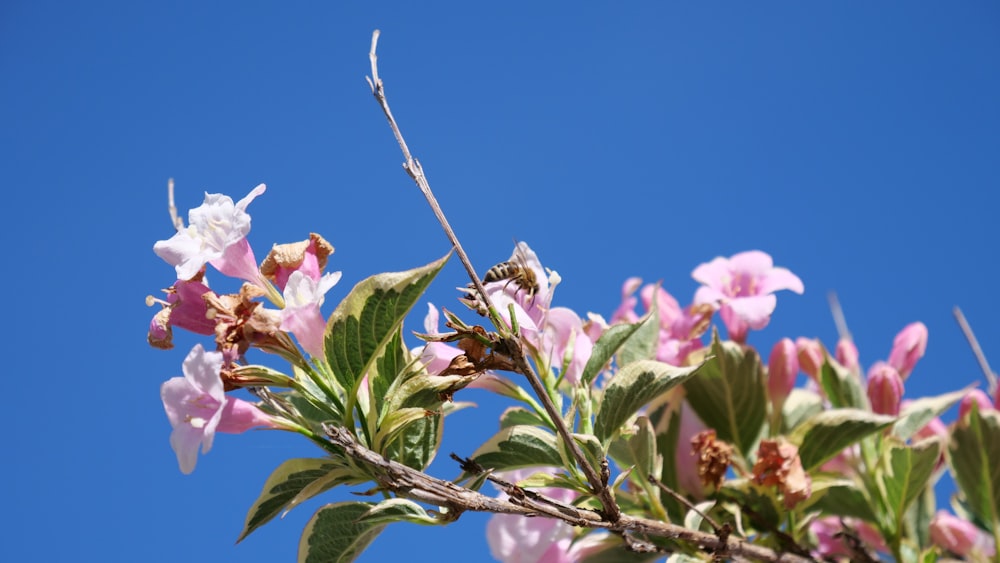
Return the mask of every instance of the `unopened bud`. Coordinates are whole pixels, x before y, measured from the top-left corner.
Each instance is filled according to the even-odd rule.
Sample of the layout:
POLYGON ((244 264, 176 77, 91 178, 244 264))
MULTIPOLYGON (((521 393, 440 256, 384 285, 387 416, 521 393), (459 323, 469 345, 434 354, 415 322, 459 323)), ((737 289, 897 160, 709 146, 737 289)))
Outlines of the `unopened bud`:
POLYGON ((918 360, 924 356, 928 339, 928 329, 922 322, 916 322, 908 325, 898 333, 894 340, 888 363, 896 369, 904 380, 909 376, 918 360))
POLYGON ((822 346, 818 339, 811 339, 800 337, 795 342, 798 354, 799 368, 810 377, 818 382, 821 368, 824 360, 824 354, 822 346))
POLYGON ((843 338, 838 341, 835 352, 835 357, 838 363, 848 369, 851 373, 856 374, 860 373, 859 359, 859 355, 856 345, 849 339, 843 338))
POLYGON ((769 396, 776 410, 780 408, 794 387, 799 370, 799 364, 797 351, 795 343, 789 338, 783 338, 773 347, 768 360, 768 377, 767 384, 769 396))
POLYGON ((871 367, 868 373, 868 396, 874 413, 895 416, 899 414, 900 404, 904 390, 903 381, 896 369, 884 362, 878 362, 871 367))

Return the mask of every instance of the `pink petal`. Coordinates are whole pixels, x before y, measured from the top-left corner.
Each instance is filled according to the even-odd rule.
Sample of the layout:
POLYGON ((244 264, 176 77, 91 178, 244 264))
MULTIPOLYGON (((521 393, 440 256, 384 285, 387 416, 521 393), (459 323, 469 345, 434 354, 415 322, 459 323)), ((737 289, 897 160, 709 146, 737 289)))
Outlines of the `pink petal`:
POLYGON ((252 403, 233 397, 228 397, 225 405, 222 410, 222 414, 216 431, 226 433, 239 434, 255 427, 274 427, 273 420, 252 403))
POLYGON ((717 308, 719 304, 728 300, 728 297, 716 288, 706 286, 702 286, 697 289, 693 299, 693 304, 711 304, 717 308))
POLYGON ((203 433, 198 429, 186 424, 175 426, 170 437, 170 443, 172 448, 176 455, 181 472, 185 474, 192 473, 196 465, 199 447, 202 445, 203 433))
POLYGON ((699 265, 692 273, 693 279, 707 286, 720 290, 729 283, 731 276, 730 260, 722 257, 717 257, 710 262, 699 265))
POLYGON ((206 352, 200 343, 195 345, 183 362, 182 370, 185 378, 193 388, 217 400, 220 404, 224 399, 223 385, 220 374, 222 365, 222 352, 206 352))
POLYGON ((768 294, 735 299, 729 300, 729 305, 735 314, 748 324, 753 330, 759 330, 763 328, 768 324, 770 316, 776 308, 776 296, 768 294))
POLYGON ((210 261, 213 267, 225 275, 244 280, 259 286, 262 284, 260 271, 249 243, 245 237, 226 247, 221 257, 210 261))
POLYGON ((324 358, 324 339, 326 327, 326 322, 321 313, 319 305, 311 304, 305 306, 283 309, 280 329, 294 334, 299 343, 307 353, 316 358, 324 358))
POLYGON ((758 291, 762 294, 768 294, 780 290, 787 289, 799 294, 804 293, 804 285, 800 278, 785 268, 777 267, 763 274, 760 278, 758 291))
POLYGON ((773 261, 771 256, 764 252, 757 250, 752 250, 735 254, 729 260, 729 269, 733 272, 739 272, 749 274, 754 277, 761 277, 768 274, 773 269, 773 261))

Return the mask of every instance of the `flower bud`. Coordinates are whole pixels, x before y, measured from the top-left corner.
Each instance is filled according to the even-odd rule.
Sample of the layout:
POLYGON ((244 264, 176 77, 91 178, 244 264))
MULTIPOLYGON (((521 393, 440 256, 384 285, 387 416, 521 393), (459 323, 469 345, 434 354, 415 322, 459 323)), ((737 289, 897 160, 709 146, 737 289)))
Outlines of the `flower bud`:
POLYGON ((973 389, 962 398, 959 407, 959 420, 964 419, 971 410, 972 404, 976 403, 978 406, 979 413, 994 410, 994 405, 985 392, 979 389, 973 389))
POLYGON ((884 362, 876 362, 868 372, 868 396, 874 413, 895 416, 899 414, 900 403, 904 390, 903 381, 895 368, 884 362))
POLYGON ((800 337, 795 342, 798 353, 799 368, 810 377, 818 382, 821 368, 824 360, 824 354, 822 346, 818 339, 811 339, 800 337))
POLYGON ((780 409, 793 388, 799 371, 799 362, 795 343, 789 338, 782 338, 773 348, 770 354, 768 364, 768 379, 767 383, 769 396, 776 410, 780 409))
POLYGON ((936 513, 929 526, 930 537, 934 544, 960 557, 965 557, 977 550, 980 555, 991 556, 996 552, 992 539, 970 522, 961 519, 941 509, 936 513))
POLYGON ((861 371, 858 360, 859 356, 857 348, 851 339, 843 338, 838 341, 835 352, 835 357, 838 362, 852 373, 857 374, 861 371))
POLYGON ((904 380, 908 377, 917 362, 925 353, 928 337, 927 327, 922 322, 916 322, 908 325, 898 333, 894 340, 888 363, 896 369, 904 380))

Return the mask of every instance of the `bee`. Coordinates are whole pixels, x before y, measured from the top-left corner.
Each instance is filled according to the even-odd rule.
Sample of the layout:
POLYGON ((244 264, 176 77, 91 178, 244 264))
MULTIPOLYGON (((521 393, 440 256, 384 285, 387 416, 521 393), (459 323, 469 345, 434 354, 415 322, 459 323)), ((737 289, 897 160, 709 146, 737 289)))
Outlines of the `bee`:
POLYGON ((510 260, 497 264, 489 269, 483 277, 483 283, 499 282, 507 280, 504 289, 513 282, 518 288, 515 294, 524 289, 529 299, 533 300, 535 295, 539 290, 539 282, 535 271, 530 268, 522 254, 519 244, 515 250, 514 256, 510 260))

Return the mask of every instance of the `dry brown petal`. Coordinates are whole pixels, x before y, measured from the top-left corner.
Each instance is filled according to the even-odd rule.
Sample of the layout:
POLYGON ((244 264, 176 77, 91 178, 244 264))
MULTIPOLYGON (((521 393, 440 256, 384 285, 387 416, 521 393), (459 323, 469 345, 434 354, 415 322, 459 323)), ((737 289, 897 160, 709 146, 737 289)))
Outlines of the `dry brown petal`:
POLYGON ((784 502, 787 508, 791 508, 811 495, 811 480, 802 467, 797 447, 782 439, 776 440, 762 440, 758 450, 758 458, 753 469, 754 482, 764 486, 775 486, 784 496, 784 502))
POLYGON ((169 320, 171 310, 169 307, 162 309, 154 315, 153 322, 164 332, 164 336, 160 337, 155 337, 151 329, 147 336, 148 343, 155 348, 166 350, 173 348, 172 337, 172 329, 169 320))
POLYGON ((310 243, 314 243, 316 257, 320 271, 326 266, 328 258, 334 251, 334 247, 320 235, 311 232, 308 240, 278 245, 274 245, 269 253, 262 263, 260 269, 262 274, 269 279, 273 279, 279 267, 294 269, 301 265, 310 243))
POLYGON ((691 440, 692 451, 697 458, 698 475, 704 485, 717 488, 721 485, 732 459, 733 447, 725 442, 716 439, 716 430, 709 429, 698 433, 691 440))

